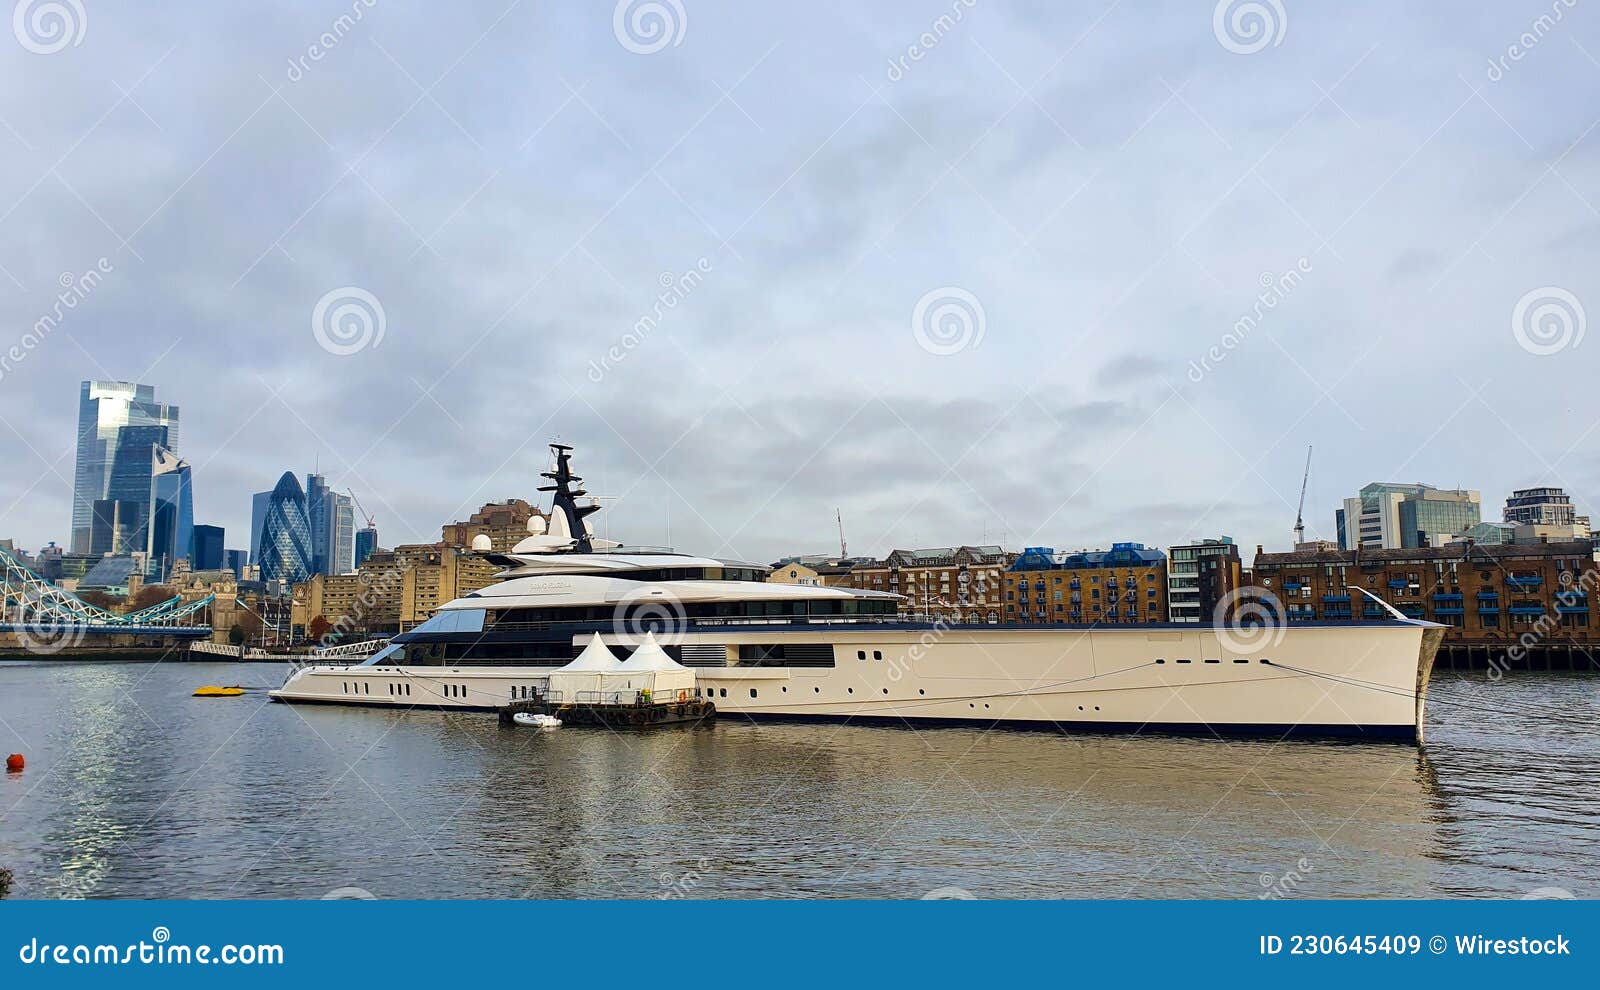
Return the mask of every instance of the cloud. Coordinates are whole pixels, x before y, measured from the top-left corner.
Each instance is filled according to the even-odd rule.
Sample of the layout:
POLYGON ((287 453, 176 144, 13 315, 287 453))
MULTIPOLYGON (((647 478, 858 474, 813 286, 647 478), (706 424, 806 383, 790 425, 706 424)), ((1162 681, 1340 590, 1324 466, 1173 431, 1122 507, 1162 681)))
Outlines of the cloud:
MULTIPOLYGON (((1582 447, 1599 415, 1582 350, 1543 359, 1516 346, 1510 311, 1529 289, 1559 285, 1597 312, 1600 89, 1572 84, 1599 71, 1570 43, 1542 44, 1495 83, 1484 68, 1523 28, 1498 16, 1395 12, 1391 5, 1292 6, 1284 42, 1252 56, 1229 53, 1186 4, 979 5, 897 82, 884 68, 928 27, 926 9, 837 7, 778 24, 751 8, 696 9, 681 46, 635 55, 613 37, 609 11, 480 2, 437 14, 378 5, 341 28, 327 9, 226 12, 190 2, 139 12, 94 6, 83 44, 52 55, 0 53, 0 314, 18 337, 52 309, 60 277, 110 260, 106 282, 0 378, 0 445, 8 464, 0 531, 27 546, 65 537, 77 381, 139 377, 184 409, 182 452, 195 467, 197 521, 222 523, 242 546, 252 492, 315 464, 377 514, 385 543, 424 540, 486 499, 532 495, 551 433, 579 445, 581 469, 624 498, 605 513, 616 537, 759 557, 832 546, 834 508, 844 509, 853 550, 990 539, 1098 546, 1123 538, 1159 545, 1219 533, 1282 547, 1305 444, 1316 444, 1307 520, 1329 529, 1337 500, 1390 473, 1482 489, 1491 504, 1513 486, 1566 483, 1586 509, 1599 492, 1582 447), (380 299, 388 322, 381 344, 341 357, 318 347, 310 321, 319 298, 348 285, 380 299), (982 302, 983 341, 948 357, 919 348, 910 321, 919 298, 953 286, 982 302), (1302 260, 1305 279, 1197 384, 1185 372, 1258 306, 1263 283, 1302 260), (1516 403, 1556 396, 1564 413, 1530 430, 1516 403), (596 382, 590 369, 650 316, 649 330, 596 382), (662 289, 705 259, 704 280, 667 307, 662 289), (324 55, 291 70, 316 42, 324 55)), ((1597 51, 1599 27, 1575 16, 1558 29, 1597 51)))

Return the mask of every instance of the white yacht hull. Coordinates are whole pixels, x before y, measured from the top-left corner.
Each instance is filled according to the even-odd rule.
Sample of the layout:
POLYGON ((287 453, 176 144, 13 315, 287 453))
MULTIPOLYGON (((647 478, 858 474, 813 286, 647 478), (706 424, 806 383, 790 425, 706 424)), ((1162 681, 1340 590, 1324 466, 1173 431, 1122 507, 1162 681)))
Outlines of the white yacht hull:
MULTIPOLYGON (((696 688, 714 701, 719 715, 925 722, 1017 723, 1071 730, 1173 731, 1209 734, 1334 735, 1421 740, 1426 687, 1442 629, 1427 624, 1395 623, 1288 627, 1244 654, 1209 627, 1058 628, 968 627, 851 630, 846 626, 696 631, 662 637, 665 644, 727 648, 731 666, 696 666, 696 688), (832 644, 836 661, 833 667, 737 666, 738 645, 775 642, 832 644)), ((278 701, 339 703, 381 707, 493 710, 544 689, 551 667, 470 666, 360 667, 329 666, 300 668, 271 696, 278 701)))

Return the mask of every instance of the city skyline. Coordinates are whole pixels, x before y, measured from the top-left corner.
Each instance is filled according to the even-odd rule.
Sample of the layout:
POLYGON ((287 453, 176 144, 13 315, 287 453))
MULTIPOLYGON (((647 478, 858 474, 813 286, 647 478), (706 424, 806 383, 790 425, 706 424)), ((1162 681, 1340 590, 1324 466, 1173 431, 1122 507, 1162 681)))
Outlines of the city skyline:
MULTIPOLYGON (((348 493, 338 492, 328 485, 323 474, 313 471, 306 474, 306 486, 300 490, 299 497, 305 513, 308 573, 350 573, 356 565, 356 535, 368 528, 364 525, 357 527, 355 502, 348 493), (329 523, 319 520, 319 511, 337 516, 330 530, 329 523), (317 504, 320 499, 327 499, 327 509, 318 510, 317 504)), ((1512 506, 1538 493, 1554 493, 1564 500, 1565 512, 1563 519, 1587 518, 1583 506, 1571 503, 1570 495, 1557 486, 1523 483, 1511 488, 1500 502, 1488 502, 1491 511, 1496 504, 1504 506, 1504 512, 1488 511, 1485 523, 1498 522, 1503 514, 1535 519, 1525 511, 1513 512, 1512 506)), ((293 470, 282 472, 273 489, 253 493, 249 524, 237 530, 247 533, 247 547, 251 564, 259 565, 261 552, 260 536, 270 502, 287 477, 292 477, 297 487, 301 483, 293 470)), ((1444 490, 1424 482, 1370 481, 1362 490, 1400 490, 1413 495, 1424 492, 1431 496, 1472 496, 1474 512, 1471 522, 1478 522, 1477 507, 1483 503, 1478 490, 1444 490)), ((182 486, 171 491, 174 498, 180 490, 185 501, 192 499, 193 484, 188 463, 177 456, 173 449, 151 442, 155 455, 155 474, 182 470, 182 486)), ((1054 543, 1048 540, 1026 544, 1001 543, 1009 549, 1019 550, 1046 547, 1061 550, 1105 550, 1121 543, 1129 534, 1111 533, 1099 540, 1080 544, 1054 543)), ((1308 528, 1309 540, 1341 544, 1341 515, 1353 505, 1359 505, 1360 499, 1344 499, 1329 510, 1334 515, 1333 536, 1317 535, 1315 526, 1308 528)), ((162 387, 144 383, 83 381, 81 391, 84 396, 90 395, 90 386, 128 386, 122 391, 143 396, 148 403, 162 387)), ((197 526, 191 505, 181 511, 182 523, 176 514, 170 526, 191 531, 197 526)), ((436 539, 420 534, 416 539, 391 539, 391 545, 433 543, 436 539)), ((973 545, 979 541, 945 540, 923 541, 922 546, 951 545, 973 545)), ((891 551, 913 545, 903 544, 892 547, 868 548, 867 555, 883 557, 891 551)), ((800 550, 786 550, 770 559, 804 553, 827 553, 827 548, 800 550)), ((1151 544, 1160 547, 1176 546, 1206 535, 1198 534, 1181 540, 1151 544)), ((149 531, 149 523, 140 517, 145 539, 153 547, 155 538, 149 531)), ((1283 547, 1294 548, 1291 540, 1283 544, 1260 541, 1270 551, 1283 547)), ((176 404, 160 404, 162 409, 170 409, 175 424, 178 408, 176 404)), ((30 547, 29 543, 9 535, 20 547, 30 547)), ((208 525, 200 528, 228 531, 228 527, 208 525)), ((41 547, 53 540, 45 540, 30 546, 41 547)), ((70 544, 60 541, 53 542, 70 550, 70 544)), ((1249 548, 1249 543, 1240 543, 1241 548, 1249 548)), ((446 520, 440 524, 445 525, 456 520, 446 520)), ((1546 518, 1546 514, 1536 514, 1538 518, 1546 518)), ((157 428, 164 433, 169 427, 157 428)), ((837 528, 831 534, 839 536, 837 528)))
POLYGON ((608 12, 468 4, 446 24, 406 10, 374 9, 321 58, 294 62, 328 27, 316 11, 256 11, 245 25, 197 4, 149 12, 96 9, 83 45, 27 61, 26 83, 0 95, 8 222, 35 235, 0 252, 0 307, 9 326, 50 330, 5 364, 0 448, 19 469, 0 481, 0 528, 24 545, 61 541, 72 480, 70 390, 84 377, 158 382, 184 410, 183 455, 196 476, 196 518, 240 534, 249 524, 245 495, 270 486, 278 469, 317 461, 336 487, 357 491, 391 543, 422 540, 487 500, 530 496, 551 434, 579 444, 592 491, 623 498, 605 514, 612 537, 756 559, 835 546, 834 508, 862 550, 961 542, 1090 547, 1128 538, 1163 546, 1228 532, 1243 545, 1287 546, 1305 446, 1314 443, 1306 538, 1333 539, 1336 502, 1374 478, 1480 489, 1489 503, 1527 485, 1559 485, 1588 507, 1600 492, 1596 405, 1582 358, 1600 226, 1600 92, 1570 81, 1600 79, 1598 22, 1575 10, 1527 57, 1494 67, 1531 12, 1294 8, 1278 42, 1243 53, 1214 34, 1209 10, 1138 4, 1089 9, 974 7, 922 58, 899 61, 934 13, 844 8, 780 28, 754 10, 699 4, 679 43, 642 56, 618 41, 608 12))

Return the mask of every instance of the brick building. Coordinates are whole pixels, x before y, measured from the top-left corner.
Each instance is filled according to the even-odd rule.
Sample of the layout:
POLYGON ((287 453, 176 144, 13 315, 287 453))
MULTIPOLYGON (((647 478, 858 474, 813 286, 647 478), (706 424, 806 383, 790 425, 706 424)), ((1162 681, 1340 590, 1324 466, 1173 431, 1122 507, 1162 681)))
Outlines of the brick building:
POLYGON ((1447 625, 1446 645, 1508 647, 1532 630, 1559 645, 1600 642, 1600 617, 1595 610, 1594 586, 1600 579, 1591 541, 1552 543, 1483 545, 1463 541, 1436 548, 1320 550, 1267 554, 1258 550, 1253 569, 1255 584, 1280 599, 1289 621, 1386 619, 1386 611, 1354 589, 1367 589, 1408 616, 1447 625))
POLYGON ((1004 618, 1007 623, 1118 624, 1167 621, 1167 579, 1165 554, 1137 543, 1116 543, 1111 550, 1058 553, 1050 548, 1028 548, 1015 560, 1005 576, 1004 618))
POLYGON ((903 595, 900 612, 947 622, 966 623, 999 623, 1002 615, 1002 575, 1013 558, 998 545, 932 548, 915 550, 895 550, 882 561, 852 568, 848 586, 903 595))

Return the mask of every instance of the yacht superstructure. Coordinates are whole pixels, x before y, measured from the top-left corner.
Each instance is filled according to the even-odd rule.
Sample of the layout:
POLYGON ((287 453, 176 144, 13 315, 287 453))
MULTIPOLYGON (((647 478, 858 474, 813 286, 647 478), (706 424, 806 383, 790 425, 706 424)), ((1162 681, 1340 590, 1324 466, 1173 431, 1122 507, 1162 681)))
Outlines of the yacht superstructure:
POLYGON ((1239 629, 1190 624, 1100 626, 956 625, 901 615, 899 595, 857 589, 767 583, 765 565, 623 546, 596 538, 586 520, 599 504, 578 502, 586 495, 570 467, 571 448, 554 443, 555 470, 545 473, 554 502, 548 527, 536 516, 529 536, 510 553, 487 555, 505 568, 499 582, 451 602, 362 664, 299 666, 272 696, 276 701, 489 710, 547 694, 551 672, 570 663, 596 634, 617 656, 627 656, 651 633, 672 659, 694 670, 694 695, 713 701, 720 716, 843 719, 863 721, 1009 723, 1073 730, 1177 731, 1201 734, 1340 735, 1421 740, 1426 688, 1443 627, 1393 614, 1388 620, 1239 629))

